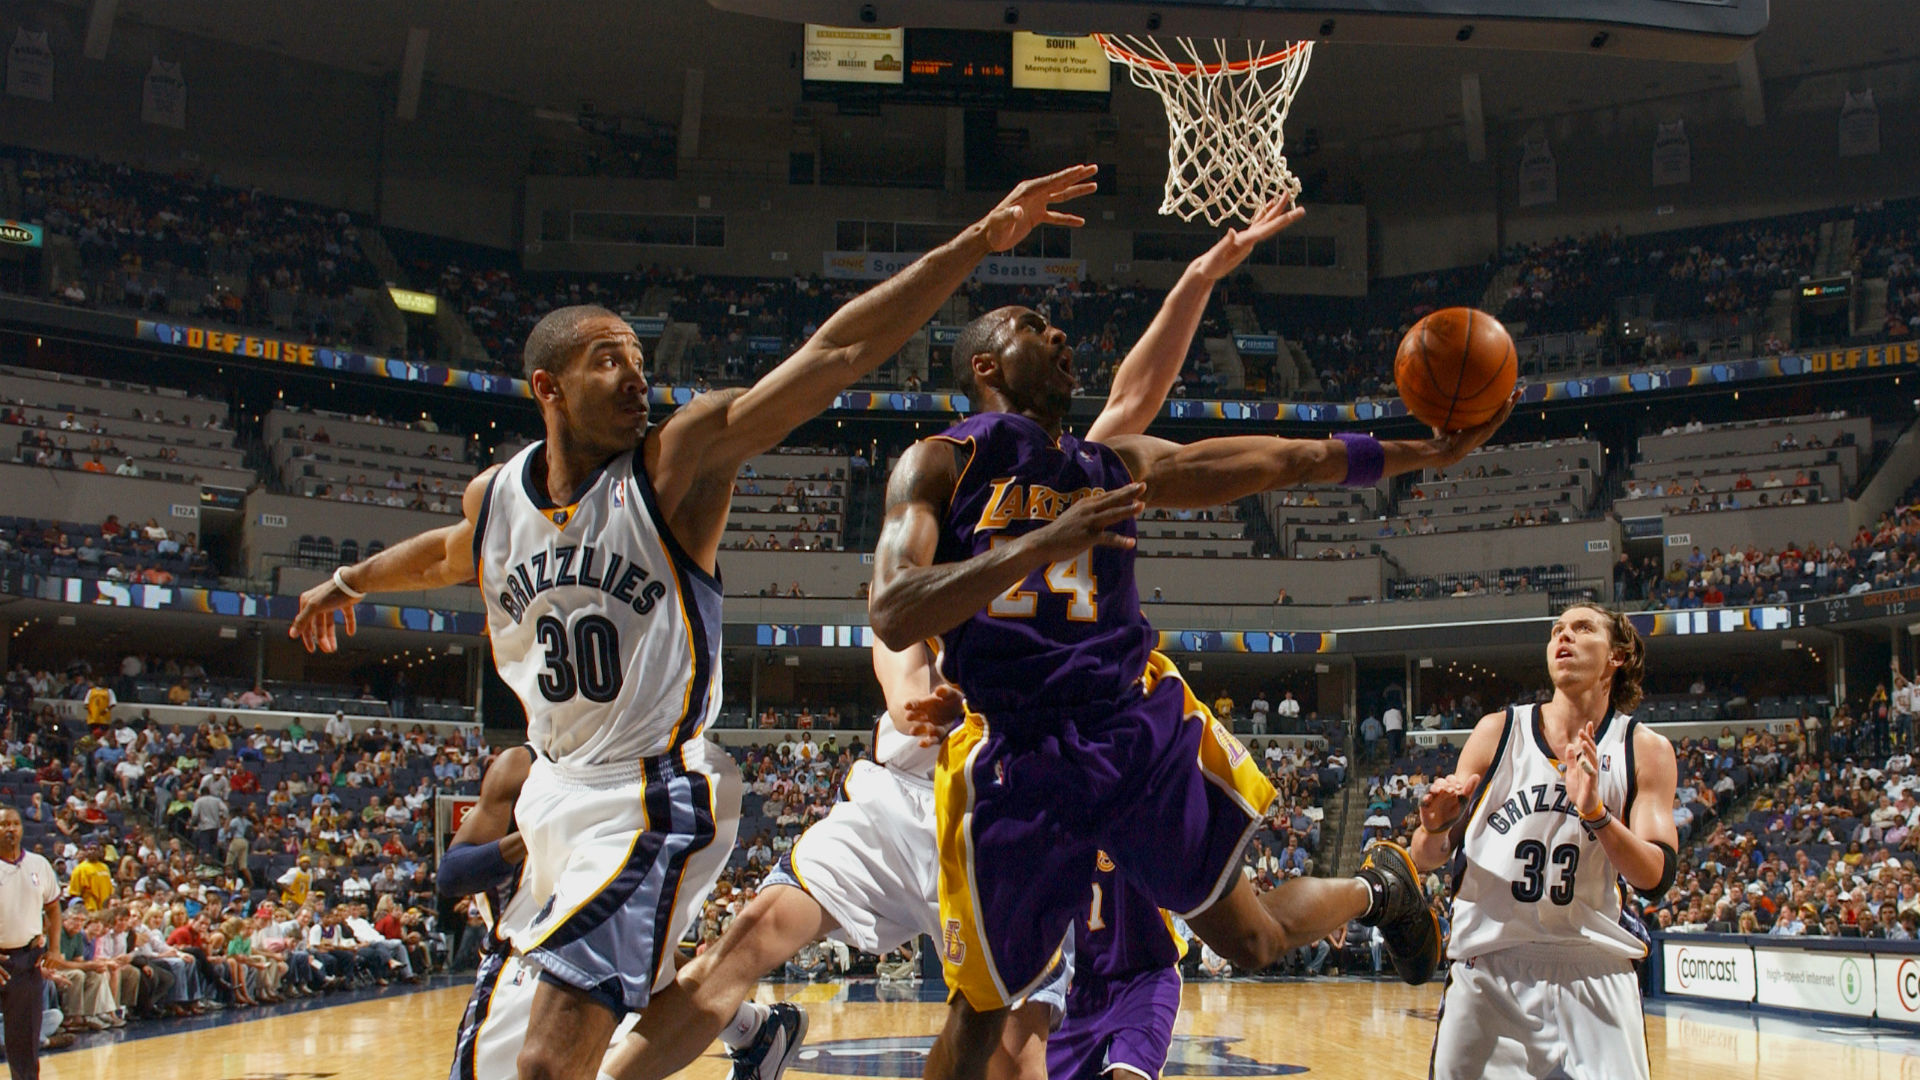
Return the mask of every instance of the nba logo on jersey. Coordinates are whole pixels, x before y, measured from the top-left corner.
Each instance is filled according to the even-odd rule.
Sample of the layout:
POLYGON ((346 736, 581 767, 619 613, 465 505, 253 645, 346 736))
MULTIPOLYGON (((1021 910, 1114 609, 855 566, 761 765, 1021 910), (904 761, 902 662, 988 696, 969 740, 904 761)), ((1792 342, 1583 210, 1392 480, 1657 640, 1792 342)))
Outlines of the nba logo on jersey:
POLYGON ((1611 760, 1611 753, 1602 753, 1599 758, 1599 767, 1602 771, 1606 771, 1610 770, 1611 760))
POLYGON ((626 485, 624 480, 613 484, 611 492, 611 500, 614 508, 624 508, 626 504, 626 485))
POLYGON ((950 919, 945 922, 943 941, 943 958, 947 963, 956 965, 963 964, 966 950, 965 944, 961 936, 961 927, 958 919, 950 919))

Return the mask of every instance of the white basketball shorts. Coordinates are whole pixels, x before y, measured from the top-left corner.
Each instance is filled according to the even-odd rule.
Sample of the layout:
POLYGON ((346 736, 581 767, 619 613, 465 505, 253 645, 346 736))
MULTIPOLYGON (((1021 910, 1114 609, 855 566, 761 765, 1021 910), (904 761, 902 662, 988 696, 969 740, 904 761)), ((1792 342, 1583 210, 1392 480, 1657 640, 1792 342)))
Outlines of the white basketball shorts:
POLYGON ((538 905, 529 926, 515 929, 511 943, 542 976, 586 992, 619 1014, 644 1008, 652 992, 674 978, 677 943, 708 897, 734 846, 739 820, 741 785, 737 767, 722 747, 694 738, 677 754, 600 766, 567 767, 541 757, 531 766, 514 811, 529 852, 521 886, 538 905))
POLYGON ((1569 961, 1566 946, 1527 945, 1450 963, 1429 1075, 1435 1080, 1648 1080, 1649 1069, 1641 994, 1631 961, 1594 955, 1586 950, 1569 961))
POLYGON ((762 886, 785 885, 805 890, 840 927, 828 936, 872 955, 884 954, 922 934, 939 936, 937 882, 939 858, 935 836, 932 789, 865 759, 853 764, 843 789, 844 798, 801 835, 764 881, 762 886))
POLYGON ((461 1024, 449 1080, 518 1080, 517 1057, 525 1038, 539 971, 526 965, 519 956, 497 951, 484 955, 476 977, 476 984, 461 1024))

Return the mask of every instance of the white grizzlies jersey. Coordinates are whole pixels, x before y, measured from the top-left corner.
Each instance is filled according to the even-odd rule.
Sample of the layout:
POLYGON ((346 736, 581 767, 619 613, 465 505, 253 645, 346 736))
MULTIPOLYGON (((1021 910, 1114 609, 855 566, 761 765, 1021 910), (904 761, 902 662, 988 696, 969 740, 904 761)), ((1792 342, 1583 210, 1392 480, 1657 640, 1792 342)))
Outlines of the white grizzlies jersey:
MULTIPOLYGON (((1540 726, 1535 705, 1510 707, 1496 754, 1468 811, 1462 845, 1455 857, 1449 957, 1463 961, 1516 946, 1543 944, 1565 947, 1571 960, 1586 948, 1609 957, 1640 958, 1646 946, 1621 924, 1623 884, 1599 842, 1586 834, 1540 726)), ((1635 793, 1632 739, 1638 721, 1617 712, 1596 731, 1601 799, 1616 818, 1627 822, 1635 793)))
POLYGON ((900 778, 924 787, 931 787, 940 749, 940 743, 923 747, 917 737, 908 735, 895 726, 889 714, 884 711, 876 721, 873 738, 872 759, 900 778))
POLYGON ((475 554, 496 666, 503 680, 522 700, 528 717, 528 739, 541 755, 569 767, 638 760, 674 752, 699 734, 719 708, 721 584, 690 559, 667 528, 636 450, 616 456, 585 482, 571 505, 555 506, 531 475, 532 464, 545 450, 538 441, 512 457, 490 482, 475 527, 475 554))
POLYGON ((1920 684, 1909 682, 1904 685, 1896 686, 1891 695, 1891 715, 1896 716, 1913 716, 1920 712, 1920 684))

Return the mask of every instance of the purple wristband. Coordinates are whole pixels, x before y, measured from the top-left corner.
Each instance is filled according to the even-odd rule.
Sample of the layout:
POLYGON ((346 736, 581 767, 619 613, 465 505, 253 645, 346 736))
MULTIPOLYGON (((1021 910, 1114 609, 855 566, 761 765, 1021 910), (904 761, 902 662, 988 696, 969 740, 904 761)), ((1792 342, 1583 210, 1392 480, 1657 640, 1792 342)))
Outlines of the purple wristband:
POLYGON ((1385 453, 1379 441, 1370 435, 1355 433, 1338 433, 1332 437, 1345 444, 1347 453, 1347 473, 1341 484, 1347 487, 1366 487, 1375 485, 1383 477, 1385 466, 1385 453))

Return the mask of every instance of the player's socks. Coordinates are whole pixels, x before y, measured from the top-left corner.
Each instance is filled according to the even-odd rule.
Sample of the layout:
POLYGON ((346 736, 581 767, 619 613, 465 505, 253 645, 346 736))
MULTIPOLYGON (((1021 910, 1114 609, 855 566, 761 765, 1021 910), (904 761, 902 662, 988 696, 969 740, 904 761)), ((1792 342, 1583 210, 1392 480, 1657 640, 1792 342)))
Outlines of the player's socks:
POLYGON ((749 1001, 741 1003, 730 1023, 719 1036, 721 1042, 731 1049, 741 1049, 752 1044, 759 1035, 762 1027, 770 1014, 770 1007, 749 1001))

